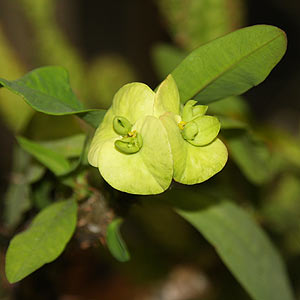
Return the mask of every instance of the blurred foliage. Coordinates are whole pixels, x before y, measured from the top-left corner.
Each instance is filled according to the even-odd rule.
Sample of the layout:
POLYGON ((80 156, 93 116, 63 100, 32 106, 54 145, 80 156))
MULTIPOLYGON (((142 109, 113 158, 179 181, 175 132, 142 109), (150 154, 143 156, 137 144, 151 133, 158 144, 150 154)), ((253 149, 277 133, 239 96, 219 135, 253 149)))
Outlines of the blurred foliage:
MULTIPOLYGON (((20 100, 18 96, 12 94, 7 91, 2 91, 0 98, 0 111, 4 121, 12 130, 16 132, 20 132, 27 124, 30 118, 34 112, 27 104, 20 100)), ((0 68, 1 76, 8 78, 14 79, 22 76, 22 74, 26 71, 24 66, 21 65, 16 56, 13 49, 6 38, 2 30, 1 23, 0 26, 0 58, 1 56, 0 68)))
MULTIPOLYGON (((16 147, 9 185, 3 198, 2 221, 0 228, 0 249, 3 253, 8 239, 15 232, 26 227, 34 212, 41 210, 61 198, 67 198, 70 193, 69 187, 73 186, 79 198, 90 194, 90 185, 101 192, 88 198, 90 206, 81 205, 80 211, 84 211, 85 217, 79 226, 86 229, 83 237, 78 234, 79 243, 70 246, 63 258, 52 266, 46 266, 35 275, 16 286, 14 296, 5 296, 13 293, 4 280, 0 284, 0 299, 44 299, 49 292, 51 299, 58 299, 49 290, 56 288, 59 295, 77 294, 79 299, 131 299, 144 300, 170 299, 164 289, 175 290, 179 282, 190 282, 196 278, 197 286, 203 288, 192 298, 182 295, 180 299, 249 299, 221 263, 213 250, 204 239, 169 207, 156 200, 149 203, 112 190, 103 182, 92 182, 93 174, 78 173, 75 178, 64 178, 57 180, 49 171, 45 171, 38 162, 16 147), (99 240, 104 244, 103 236, 96 232, 95 223, 84 224, 84 220, 100 218, 89 208, 99 205, 102 213, 98 228, 106 227, 112 213, 101 206, 104 201, 126 220, 122 232, 132 257, 128 263, 120 265, 113 260, 106 248, 100 245, 99 240), (169 280, 179 266, 187 270, 189 281, 181 274, 178 281, 169 280), (87 231, 93 238, 85 241, 87 231), (43 294, 40 287, 45 285, 47 292, 43 294), (64 283, 63 288, 59 282, 62 278, 64 283), (190 270, 191 263, 196 273, 190 270), (91 245, 97 245, 96 252, 91 245)), ((226 196, 242 206, 271 234, 272 239, 284 257, 289 269, 296 268, 292 279, 294 287, 300 285, 299 268, 291 265, 300 255, 300 136, 262 122, 258 123, 244 97, 230 97, 209 105, 209 112, 225 119, 221 135, 230 152, 229 164, 222 173, 202 185, 190 188, 200 194, 207 191, 217 197, 226 196), (237 122, 247 123, 247 128, 237 122)), ((51 64, 64 66, 69 70, 74 91, 88 107, 107 108, 113 95, 125 83, 137 80, 134 67, 121 55, 114 53, 106 53, 87 60, 70 39, 57 20, 57 1, 17 0, 18 4, 33 33, 31 49, 34 59, 27 65, 21 61, 17 51, 8 40, 0 20, 0 77, 16 79, 34 67, 51 64)), ((158 44, 151 48, 154 68, 159 79, 163 79, 194 48, 246 24, 244 0, 190 0, 186 1, 156 0, 163 25, 170 37, 170 42, 158 44)), ((2 89, 0 96, 0 113, 5 124, 11 131, 21 133, 54 151, 62 150, 72 164, 79 156, 84 145, 80 133, 87 129, 73 117, 59 117, 47 116, 36 113, 18 97, 2 89), (68 137, 65 141, 56 139, 68 137)), ((281 4, 277 0, 276 5, 290 11, 294 15, 296 9, 281 4)), ((186 192, 181 186, 174 183, 170 190, 186 192)))
MULTIPOLYGON (((135 77, 134 72, 127 62, 125 58, 118 55, 111 54, 101 56, 90 61, 86 61, 77 48, 71 43, 66 34, 58 24, 56 13, 58 2, 51 0, 42 2, 22 0, 17 0, 20 8, 30 27, 30 32, 33 32, 32 41, 29 51, 36 53, 31 60, 31 67, 47 65, 59 65, 64 67, 72 74, 71 78, 72 86, 77 94, 86 105, 101 108, 105 108, 109 106, 113 96, 120 86, 126 83, 134 81, 135 77)), ((13 95, 5 91, 0 94, 6 101, 1 101, 0 112, 5 122, 10 129, 16 132, 24 132, 33 114, 33 110, 13 95)), ((28 71, 28 67, 23 66, 1 29, 1 21, 0 24, 0 53, 1 57, 0 68, 0 75, 5 78, 12 79, 18 79, 28 71)), ((53 130, 57 123, 43 114, 38 122, 45 123, 44 118, 50 122, 52 134, 55 138, 61 136, 58 130, 53 130)), ((63 125, 57 126, 64 128, 67 133, 68 129, 63 125)), ((40 132, 40 135, 48 136, 47 133, 40 132)), ((68 126, 72 132, 73 125, 68 126)), ((48 126, 41 125, 41 129, 48 126)))
POLYGON ((205 43, 241 27, 244 22, 244 1, 240 0, 206 0, 202 1, 192 0, 183 1, 169 0, 157 0, 157 4, 164 17, 169 32, 174 39, 175 43, 184 49, 189 51, 200 45, 205 43))

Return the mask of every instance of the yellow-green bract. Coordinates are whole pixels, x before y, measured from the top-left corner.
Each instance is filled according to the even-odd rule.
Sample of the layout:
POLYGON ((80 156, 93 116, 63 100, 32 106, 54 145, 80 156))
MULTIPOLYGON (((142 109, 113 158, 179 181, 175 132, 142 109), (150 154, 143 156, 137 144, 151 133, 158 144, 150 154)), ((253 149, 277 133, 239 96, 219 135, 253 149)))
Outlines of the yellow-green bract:
POLYGON ((118 91, 114 97, 112 105, 106 114, 102 123, 96 131, 90 149, 88 157, 90 165, 98 168, 104 179, 113 187, 121 191, 134 194, 159 194, 166 190, 173 179, 183 184, 194 184, 202 182, 210 178, 223 168, 227 160, 227 151, 225 146, 217 137, 220 128, 220 124, 217 118, 205 115, 207 107, 195 105, 196 101, 191 100, 186 103, 185 107, 181 107, 178 90, 174 80, 170 74, 159 87, 156 93, 143 83, 131 83, 124 86, 118 91))

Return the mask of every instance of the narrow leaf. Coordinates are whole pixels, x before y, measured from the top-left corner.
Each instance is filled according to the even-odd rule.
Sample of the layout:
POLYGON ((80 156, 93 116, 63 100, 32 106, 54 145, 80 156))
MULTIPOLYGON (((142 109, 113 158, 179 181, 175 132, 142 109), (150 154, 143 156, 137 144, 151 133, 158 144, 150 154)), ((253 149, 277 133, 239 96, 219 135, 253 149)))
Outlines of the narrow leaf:
POLYGON ((121 218, 118 218, 114 220, 108 225, 106 239, 107 237, 107 245, 112 255, 118 260, 122 262, 124 262, 129 261, 130 257, 130 255, 128 251, 125 243, 120 233, 120 227, 123 221, 121 218))
POLYGON ((14 283, 24 278, 45 264, 54 260, 61 254, 72 235, 75 229, 77 214, 77 205, 74 199, 53 204, 42 211, 36 216, 28 230, 15 236, 10 243, 6 256, 6 275, 9 282, 14 283))
MULTIPOLYGON (((180 208, 176 210, 179 214, 195 227, 213 245, 223 261, 236 278, 252 297, 254 300, 290 300, 294 299, 289 284, 285 268, 281 259, 274 247, 262 230, 258 227, 250 216, 241 209, 232 203, 226 202, 222 202, 214 205, 209 205, 205 208, 194 210, 180 208)), ((183 199, 186 201, 186 194, 183 199)), ((196 196, 200 201, 199 196, 196 196)))
POLYGON ((196 49, 180 63, 172 73, 179 90, 181 100, 183 103, 192 98, 197 100, 201 103, 206 104, 219 99, 227 97, 241 94, 262 82, 269 74, 285 53, 287 44, 285 33, 277 27, 266 25, 257 25, 238 30, 215 40, 196 49))

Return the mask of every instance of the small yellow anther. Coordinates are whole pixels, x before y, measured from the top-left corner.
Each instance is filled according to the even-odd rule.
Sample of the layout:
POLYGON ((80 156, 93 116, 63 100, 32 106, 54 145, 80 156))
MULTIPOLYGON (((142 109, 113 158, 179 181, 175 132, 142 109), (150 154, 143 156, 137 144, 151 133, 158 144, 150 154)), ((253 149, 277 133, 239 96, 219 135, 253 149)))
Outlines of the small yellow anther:
POLYGON ((188 122, 182 121, 178 123, 178 127, 182 130, 183 130, 185 126, 187 123, 188 122))
POLYGON ((128 136, 131 137, 136 137, 136 133, 137 135, 136 130, 134 130, 129 132, 128 131, 128 136))

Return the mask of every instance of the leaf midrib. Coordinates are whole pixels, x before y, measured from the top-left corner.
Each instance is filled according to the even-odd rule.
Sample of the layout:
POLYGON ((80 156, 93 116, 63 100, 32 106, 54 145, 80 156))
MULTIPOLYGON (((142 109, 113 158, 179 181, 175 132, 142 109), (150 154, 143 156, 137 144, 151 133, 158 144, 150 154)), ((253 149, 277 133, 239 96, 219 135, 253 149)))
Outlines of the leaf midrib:
POLYGON ((281 37, 281 33, 279 33, 279 34, 270 40, 260 46, 253 51, 243 56, 233 64, 220 73, 214 78, 206 84, 192 96, 193 97, 194 97, 200 93, 202 91, 219 79, 222 76, 233 69, 243 60, 249 57, 266 46, 267 45, 271 43, 278 38, 281 37))

